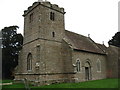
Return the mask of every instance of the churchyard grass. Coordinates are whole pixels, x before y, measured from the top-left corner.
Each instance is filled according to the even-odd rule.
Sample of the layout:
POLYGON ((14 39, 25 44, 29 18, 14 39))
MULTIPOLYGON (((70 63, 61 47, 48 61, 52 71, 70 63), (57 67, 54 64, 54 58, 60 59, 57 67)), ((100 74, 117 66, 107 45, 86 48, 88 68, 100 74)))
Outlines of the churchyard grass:
MULTIPOLYGON (((118 79, 105 79, 101 80, 96 80, 84 82, 76 83, 67 83, 59 84, 55 84, 46 86, 42 86, 39 88, 118 88, 118 79)), ((40 87, 36 87, 34 88, 38 88, 40 87)))
MULTIPOLYGON (((84 82, 74 83, 69 83, 55 84, 43 86, 35 87, 37 86, 31 86, 30 84, 30 88, 118 88, 118 79, 105 79, 101 80, 96 80, 84 82)), ((15 83, 17 84, 9 85, 4 85, 3 88, 25 88, 25 85, 22 83, 15 83)))
POLYGON ((2 83, 8 83, 13 82, 13 80, 2 80, 2 83))

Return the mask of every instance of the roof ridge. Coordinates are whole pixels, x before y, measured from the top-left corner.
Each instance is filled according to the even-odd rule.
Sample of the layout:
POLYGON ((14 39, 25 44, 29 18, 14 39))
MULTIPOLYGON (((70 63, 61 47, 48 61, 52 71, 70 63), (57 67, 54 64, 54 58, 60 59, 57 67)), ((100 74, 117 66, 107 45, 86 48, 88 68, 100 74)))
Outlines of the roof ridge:
POLYGON ((69 38, 71 40, 69 42, 74 46, 76 47, 73 47, 79 50, 82 50, 90 52, 100 53, 101 54, 105 54, 103 50, 99 47, 98 46, 95 42, 96 41, 94 41, 89 37, 76 33, 71 31, 65 30, 65 36, 69 38))
POLYGON ((100 43, 95 43, 97 45, 97 47, 99 47, 105 53, 107 52, 100 47, 99 45, 105 46, 105 48, 107 47, 104 44, 100 44, 100 43), (99 44, 99 45, 98 45, 99 44))
POLYGON ((88 38, 90 37, 88 37, 83 35, 72 31, 66 30, 65 31, 78 35, 88 38))
POLYGON ((97 43, 89 37, 92 42, 100 49, 105 53, 103 49, 100 47, 99 48, 98 44, 102 45, 99 43, 97 43))

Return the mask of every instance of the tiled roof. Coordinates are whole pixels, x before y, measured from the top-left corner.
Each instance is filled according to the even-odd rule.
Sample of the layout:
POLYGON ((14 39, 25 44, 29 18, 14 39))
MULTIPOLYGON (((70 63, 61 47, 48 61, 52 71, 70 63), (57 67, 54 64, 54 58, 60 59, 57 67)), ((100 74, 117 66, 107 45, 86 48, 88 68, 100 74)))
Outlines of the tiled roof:
POLYGON ((99 48, 104 52, 106 53, 107 51, 107 47, 103 44, 96 43, 99 48))
POLYGON ((102 54, 105 54, 103 50, 99 48, 97 44, 89 37, 86 37, 82 35, 74 33, 75 32, 72 32, 65 30, 65 36, 64 40, 70 45, 71 45, 72 48, 76 50, 80 50, 90 52, 102 54))

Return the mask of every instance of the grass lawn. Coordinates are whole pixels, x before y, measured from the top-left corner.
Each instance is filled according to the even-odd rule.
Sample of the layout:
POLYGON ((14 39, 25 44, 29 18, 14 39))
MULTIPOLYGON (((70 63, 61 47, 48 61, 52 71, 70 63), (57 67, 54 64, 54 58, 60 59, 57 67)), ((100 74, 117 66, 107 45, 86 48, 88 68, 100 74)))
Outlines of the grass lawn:
MULTIPOLYGON (((105 79, 101 80, 97 80, 84 82, 76 83, 69 83, 55 84, 43 86, 36 87, 30 86, 30 88, 118 88, 118 79, 105 79)), ((25 87, 24 84, 14 84, 12 85, 6 85, 2 87, 4 88, 24 88, 25 87)))
POLYGON ((25 88, 24 84, 20 83, 15 84, 11 85, 5 85, 1 87, 3 88, 25 88))
POLYGON ((2 80, 2 83, 8 83, 13 82, 13 80, 2 80))

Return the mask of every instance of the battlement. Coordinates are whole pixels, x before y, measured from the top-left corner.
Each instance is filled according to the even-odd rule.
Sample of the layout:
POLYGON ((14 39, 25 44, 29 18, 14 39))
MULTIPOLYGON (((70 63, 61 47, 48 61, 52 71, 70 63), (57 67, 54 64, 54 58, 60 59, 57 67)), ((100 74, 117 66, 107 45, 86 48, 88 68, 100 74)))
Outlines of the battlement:
POLYGON ((24 11, 24 15, 22 16, 25 16, 26 15, 36 7, 39 5, 41 5, 48 8, 52 9, 59 12, 63 14, 65 14, 64 9, 65 8, 59 7, 59 6, 55 4, 51 4, 50 2, 46 1, 39 2, 38 0, 38 2, 34 2, 32 6, 28 7, 28 9, 24 11))

